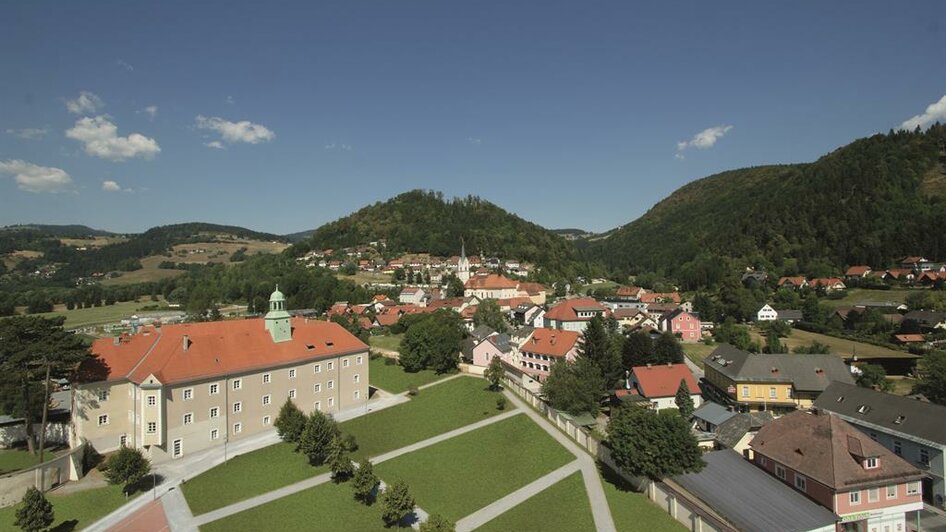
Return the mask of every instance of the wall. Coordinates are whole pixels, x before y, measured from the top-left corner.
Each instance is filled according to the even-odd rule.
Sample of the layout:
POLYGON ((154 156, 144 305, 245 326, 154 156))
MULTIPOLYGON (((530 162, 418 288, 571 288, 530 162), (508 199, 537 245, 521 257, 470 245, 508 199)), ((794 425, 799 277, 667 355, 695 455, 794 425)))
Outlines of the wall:
MULTIPOLYGON (((17 443, 26 441, 26 434, 25 425, 21 422, 0 427, 0 448, 9 448, 17 443)), ((68 423, 47 423, 46 438, 47 443, 69 444, 69 427, 68 423)), ((41 423, 36 423, 32 426, 37 443, 39 438, 39 434, 42 428, 41 423)))
POLYGON ((82 459, 85 448, 84 443, 61 456, 30 468, 6 475, 0 477, 0 507, 10 506, 19 502, 30 487, 43 488, 47 491, 69 480, 77 480, 84 475, 82 459))

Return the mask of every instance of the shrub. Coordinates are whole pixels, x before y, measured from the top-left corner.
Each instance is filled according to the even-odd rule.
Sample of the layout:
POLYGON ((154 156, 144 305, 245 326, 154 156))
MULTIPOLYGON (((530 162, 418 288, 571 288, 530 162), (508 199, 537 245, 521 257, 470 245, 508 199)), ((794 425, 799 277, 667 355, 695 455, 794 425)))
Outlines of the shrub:
POLYGON ((507 404, 507 399, 503 396, 501 396, 497 398, 496 403, 496 408, 501 411, 505 409, 507 404))

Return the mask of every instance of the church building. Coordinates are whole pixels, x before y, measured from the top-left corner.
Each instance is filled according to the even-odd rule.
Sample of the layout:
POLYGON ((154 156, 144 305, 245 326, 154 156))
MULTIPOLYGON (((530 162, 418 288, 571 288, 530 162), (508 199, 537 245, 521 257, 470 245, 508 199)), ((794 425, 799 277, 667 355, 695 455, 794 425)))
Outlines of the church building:
POLYGON ((368 346, 336 323, 290 317, 284 296, 277 288, 269 300, 269 311, 264 318, 192 323, 141 328, 135 334, 96 340, 91 348, 96 360, 83 366, 74 397, 71 438, 74 445, 85 438, 100 452, 110 452, 124 445, 143 449, 153 463, 177 458, 218 445, 274 430, 273 423, 287 397, 307 414, 317 409, 330 414, 364 408, 368 398, 368 346))

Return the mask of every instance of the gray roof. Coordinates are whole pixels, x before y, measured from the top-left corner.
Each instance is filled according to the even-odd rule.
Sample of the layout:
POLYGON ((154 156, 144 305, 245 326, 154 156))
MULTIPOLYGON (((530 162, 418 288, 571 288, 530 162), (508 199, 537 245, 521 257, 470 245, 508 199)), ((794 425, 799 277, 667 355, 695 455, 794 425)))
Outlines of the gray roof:
POLYGON ((471 332, 471 336, 475 338, 480 341, 495 333, 493 329, 486 325, 480 325, 471 332))
POLYGON ((780 320, 792 320, 799 321, 803 319, 803 312, 800 310, 793 310, 788 309, 784 310, 777 310, 777 318, 780 320))
POLYGON ((837 381, 851 384, 854 382, 847 365, 837 355, 793 354, 753 354, 736 348, 728 344, 721 344, 704 362, 705 366, 711 368, 736 381, 767 382, 779 383, 792 382, 795 390, 818 392, 822 391, 832 382, 837 381))
POLYGON ((767 411, 751 413, 743 413, 737 414, 719 425, 716 432, 716 440, 722 445, 728 448, 734 448, 745 435, 751 431, 757 431, 766 424, 774 420, 773 415, 767 411))
POLYGON ((717 403, 710 401, 706 401, 698 408, 693 413, 693 417, 703 420, 714 425, 718 426, 732 417, 738 415, 725 407, 717 403))
POLYGON ((911 398, 898 396, 853 385, 833 382, 815 401, 814 406, 852 419, 881 427, 888 430, 907 434, 930 441, 946 445, 946 426, 943 422, 946 417, 946 407, 911 398), (862 406, 868 407, 864 413, 859 412, 862 406), (900 423, 895 422, 902 416, 900 423))
POLYGON ((934 326, 944 322, 946 322, 946 312, 942 312, 922 310, 914 310, 906 313, 904 316, 904 320, 913 320, 918 322, 919 324, 929 326, 934 326))
POLYGON ((497 347, 500 351, 504 353, 508 353, 512 351, 512 347, 510 343, 510 338, 508 334, 503 333, 490 337, 487 340, 497 347))
POLYGON ((702 456, 707 465, 698 473, 675 476, 672 480, 703 501, 740 530, 778 530, 787 532, 804 531, 830 526, 840 519, 837 515, 824 508, 744 459, 737 453, 731 450, 708 452, 702 456))

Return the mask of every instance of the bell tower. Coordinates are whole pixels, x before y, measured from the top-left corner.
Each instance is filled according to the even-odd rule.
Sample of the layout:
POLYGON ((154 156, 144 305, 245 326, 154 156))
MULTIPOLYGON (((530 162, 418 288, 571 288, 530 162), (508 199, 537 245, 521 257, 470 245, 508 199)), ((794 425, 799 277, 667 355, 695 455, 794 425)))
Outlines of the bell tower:
POLYGON ((269 312, 264 316, 266 330, 269 331, 274 342, 282 342, 291 340, 291 317, 286 310, 286 302, 285 297, 279 290, 277 285, 269 300, 269 312))
POLYGON ((469 261, 466 256, 465 251, 465 243, 461 238, 461 255, 458 261, 457 276, 459 280, 465 284, 469 280, 470 276, 469 267, 469 261))

